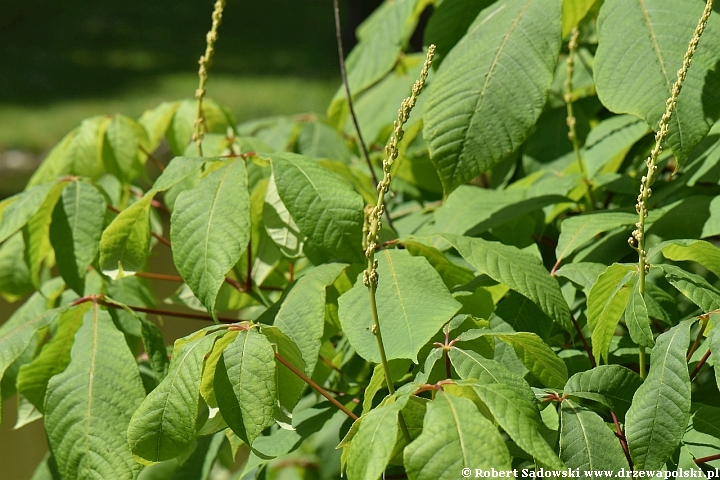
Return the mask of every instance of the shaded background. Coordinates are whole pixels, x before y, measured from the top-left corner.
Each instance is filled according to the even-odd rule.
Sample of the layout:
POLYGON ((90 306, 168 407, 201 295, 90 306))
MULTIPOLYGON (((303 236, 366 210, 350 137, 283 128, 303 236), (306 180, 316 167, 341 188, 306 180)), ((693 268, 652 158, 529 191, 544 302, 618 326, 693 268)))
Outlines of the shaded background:
MULTIPOLYGON (((127 0, 0 0, 0 198, 19 192, 49 149, 82 120, 92 115, 120 113, 135 117, 163 101, 192 97, 197 84, 197 61, 204 49, 206 33, 210 26, 213 1, 127 0)), ((239 121, 264 116, 313 111, 321 115, 340 84, 331 0, 228 0, 208 84, 208 95, 229 107, 239 121)), ((47 449, 42 420, 14 432, 16 398, 4 400, 3 422, 0 431, 0 480, 28 480, 47 449)), ((340 2, 346 53, 355 44, 354 29, 382 0, 346 0, 340 2)), ((198 329, 198 322, 169 319, 162 329, 167 342, 198 329)), ((165 271, 173 265, 169 251, 158 249, 150 261, 152 270, 165 271)), ((22 301, 9 305, 0 298, 0 325, 22 301)), ((175 284, 152 284, 159 299, 172 294, 175 284)))

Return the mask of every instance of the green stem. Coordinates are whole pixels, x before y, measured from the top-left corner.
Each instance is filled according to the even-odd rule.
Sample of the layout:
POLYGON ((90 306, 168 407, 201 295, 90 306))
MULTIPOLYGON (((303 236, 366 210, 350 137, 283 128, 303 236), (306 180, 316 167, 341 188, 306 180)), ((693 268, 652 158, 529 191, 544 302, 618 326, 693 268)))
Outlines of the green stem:
POLYGON ((639 350, 639 374, 641 379, 644 379, 646 376, 646 354, 645 347, 640 345, 639 350))
POLYGON ((569 51, 566 63, 567 71, 567 77, 565 83, 565 90, 564 99, 566 103, 567 111, 567 117, 566 122, 569 129, 568 133, 568 137, 572 144, 573 148, 580 170, 583 181, 586 185, 585 195, 588 202, 588 206, 589 210, 594 210, 595 202, 592 191, 592 185, 588 177, 588 171, 581 153, 579 141, 577 137, 576 126, 576 120, 574 113, 572 92, 573 88, 572 79, 574 72, 574 57, 577 51, 579 31, 577 25, 572 31, 568 46, 569 51))

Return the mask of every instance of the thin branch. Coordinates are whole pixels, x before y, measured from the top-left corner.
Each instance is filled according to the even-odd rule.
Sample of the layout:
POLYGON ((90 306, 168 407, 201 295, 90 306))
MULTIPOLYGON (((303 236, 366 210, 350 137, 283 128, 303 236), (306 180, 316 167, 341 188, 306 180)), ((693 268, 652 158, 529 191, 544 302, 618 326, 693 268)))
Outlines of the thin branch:
POLYGON ((155 165, 160 171, 164 171, 166 167, 151 153, 142 146, 140 144, 139 149, 139 150, 147 156, 155 165))
POLYGON ((690 360, 697 349, 699 345, 707 326, 709 318, 709 315, 701 315, 701 328, 692 346, 687 354, 686 358, 686 362, 690 362, 690 360))
POLYGON ((167 246, 167 247, 171 248, 171 244, 169 240, 156 233, 151 231, 151 235, 155 238, 160 242, 167 246))
POLYGON ((181 276, 177 275, 171 275, 154 273, 138 271, 134 273, 137 277, 153 279, 158 280, 170 281, 182 283, 184 281, 181 276))
POLYGON ((590 363, 592 368, 595 368, 597 365, 591 349, 587 341, 582 333, 581 329, 579 325, 571 311, 570 313, 571 319, 587 353, 588 353, 590 363))
POLYGON ((698 464, 705 463, 716 460, 720 459, 720 454, 714 454, 714 455, 703 457, 696 459, 695 458, 695 463, 698 464))
POLYGON ((252 287, 252 241, 251 238, 248 242, 247 251, 247 260, 246 277, 245 281, 244 290, 247 293, 251 291, 252 287))
POLYGON ((325 390, 308 377, 290 362, 279 354, 275 352, 275 358, 279 361, 296 375, 308 384, 312 388, 324 397, 347 415, 350 419, 356 420, 360 418, 348 409, 325 390))
POLYGON ((690 376, 690 380, 693 381, 699 372, 703 365, 704 365, 711 354, 711 352, 708 348, 708 350, 705 354, 700 360, 693 371, 690 376))
POLYGON ((619 421, 614 411, 610 410, 611 415, 616 429, 616 435, 618 438, 631 470, 634 468, 633 462, 631 457, 629 451, 626 438, 620 427, 619 421))
POLYGON ((342 80, 346 94, 346 98, 352 119, 356 130, 359 143, 373 179, 373 182, 376 188, 379 182, 377 176, 374 171, 365 142, 361 133, 360 127, 356 116, 353 104, 352 97, 349 86, 345 64, 340 21, 340 16, 338 0, 333 0, 334 4, 335 27, 338 53, 342 80))

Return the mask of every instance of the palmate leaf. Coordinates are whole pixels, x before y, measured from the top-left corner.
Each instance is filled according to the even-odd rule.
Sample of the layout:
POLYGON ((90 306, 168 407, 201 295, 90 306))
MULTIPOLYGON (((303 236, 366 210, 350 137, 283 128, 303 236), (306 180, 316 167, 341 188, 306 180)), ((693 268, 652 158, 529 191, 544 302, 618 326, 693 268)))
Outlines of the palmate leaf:
POLYGON ((350 186, 337 176, 307 157, 289 153, 275 153, 270 155, 273 175, 278 194, 302 234, 307 237, 305 252, 313 262, 320 252, 313 253, 313 249, 319 249, 331 259, 339 259, 359 261, 363 259, 361 244, 363 217, 363 199, 350 186))
POLYGON ((582 406, 566 398, 561 404, 560 413, 560 457, 568 468, 581 470, 589 478, 605 478, 605 471, 610 471, 616 473, 622 469, 628 469, 629 467, 619 441, 598 414, 589 409, 582 406), (599 471, 604 471, 598 475, 594 473, 599 471))
POLYGON ((532 301, 547 315, 562 327, 569 331, 573 330, 569 311, 556 280, 552 278, 543 265, 540 259, 515 247, 478 238, 463 237, 452 235, 442 235, 441 237, 448 241, 468 263, 482 273, 487 275, 497 282, 504 284, 532 301))
POLYGON ((50 240, 55 250, 57 266, 67 285, 80 295, 84 294, 86 272, 98 254, 100 241, 105 224, 106 203, 104 197, 100 191, 90 183, 76 180, 72 182, 63 190, 61 200, 56 206, 52 216, 52 224, 50 230, 50 240))
POLYGON ((446 196, 459 185, 490 169, 514 151, 528 136, 543 109, 553 78, 561 43, 561 0, 501 0, 484 9, 469 28, 467 33, 445 58, 429 91, 424 116, 425 123, 424 136, 428 143, 431 159, 439 172, 446 196))
POLYGON ((568 381, 563 391, 564 394, 596 401, 612 409, 622 421, 631 405, 634 394, 643 382, 639 375, 625 367, 618 365, 599 365, 593 369, 573 375, 568 381))
MULTIPOLYGON (((703 3, 688 4, 685 0, 608 0, 603 4, 597 23, 599 45, 595 56, 594 75, 599 98, 608 109, 617 113, 631 113, 642 118, 655 130, 665 109, 665 102, 676 79, 676 72, 681 67, 685 53, 703 9, 703 3)), ((667 142, 681 166, 690 152, 703 138, 720 115, 720 77, 715 66, 720 58, 720 18, 717 13, 713 13, 687 76, 669 127, 667 142)))
POLYGON ((126 344, 123 334, 116 329, 109 314, 95 305, 84 317, 71 352, 71 360, 64 372, 51 378, 48 384, 45 402, 45 423, 49 444, 63 478, 83 479, 106 478, 135 479, 141 468, 134 460, 126 439, 126 431, 132 414, 143 399, 145 392, 134 356, 126 344))
POLYGON ((73 346, 76 333, 83 323, 84 314, 91 308, 91 303, 85 303, 63 312, 58 319, 56 332, 52 339, 44 345, 42 350, 30 363, 23 365, 20 369, 17 380, 18 391, 37 408, 40 412, 44 412, 44 402, 48 384, 51 378, 65 370, 71 359, 71 350, 73 346))
POLYGON ((626 415, 626 436, 630 453, 636 469, 651 470, 660 470, 679 445, 687 426, 690 417, 691 397, 691 388, 686 359, 686 354, 690 341, 690 328, 693 321, 684 321, 658 337, 652 354, 649 373, 643 384, 635 393, 631 406, 626 415))
POLYGON ((607 360, 609 353, 609 347, 617 325, 624 312, 632 291, 633 280, 636 275, 636 268, 632 266, 619 264, 612 264, 600 275, 588 294, 587 304, 588 325, 592 331, 592 342, 593 354, 597 362, 602 358, 607 360))
MULTIPOLYGON (((400 395, 394 402, 377 407, 355 422, 359 427, 351 440, 347 456, 347 472, 348 480, 378 480, 390 461, 397 442, 400 436, 398 416, 399 412, 408 403, 408 395, 400 395)), ((344 441, 338 446, 343 446, 344 441)), ((352 428, 348 435, 352 433, 352 428)))
POLYGON ((104 274, 114 279, 127 274, 133 274, 144 267, 149 252, 150 244, 150 212, 152 195, 145 195, 143 198, 121 212, 102 233, 99 246, 100 252, 100 266, 104 274))
POLYGON ((308 376, 312 376, 317 361, 321 346, 325 323, 325 313, 326 287, 334 282, 346 267, 346 264, 325 264, 311 270, 299 279, 287 294, 275 318, 274 325, 291 340, 295 343, 302 353, 302 357, 306 366, 305 371, 308 376))
POLYGON ((274 422, 274 413, 277 397, 276 368, 273 347, 264 336, 253 329, 248 329, 240 332, 235 340, 225 348, 217 364, 214 382, 214 387, 220 412, 232 431, 250 447, 263 430, 274 422))
POLYGON ((194 188, 183 192, 177 198, 172 216, 170 234, 173 245, 173 258, 178 271, 196 296, 213 316, 214 315, 216 298, 228 272, 239 260, 246 248, 250 237, 250 201, 247 172, 244 159, 239 158, 231 161, 201 179, 194 188))
MULTIPOLYGON (((37 292, 6 321, 0 328, 0 380, 4 375, 6 371, 25 351, 38 330, 51 324, 67 307, 47 311, 47 300, 42 293, 37 292)), ((0 401, 0 416, 2 413, 2 407, 0 401)))
POLYGON ((422 433, 404 450, 404 462, 408 478, 412 480, 446 480, 458 478, 458 474, 463 468, 507 470, 511 470, 511 459, 504 441, 496 427, 479 412, 477 406, 469 399, 449 395, 441 391, 433 401, 428 403, 422 433))
POLYGON ((0 218, 0 243, 4 242, 12 235, 21 229, 39 209, 53 188, 53 183, 38 185, 5 200, 5 205, 0 218))
POLYGON ((174 458, 187 452, 192 445, 196 431, 196 417, 198 412, 200 384, 204 365, 204 357, 211 349, 219 333, 201 331, 183 339, 176 341, 176 348, 166 377, 145 399, 132 416, 127 431, 127 439, 133 454, 138 461, 147 465, 174 458))
MULTIPOLYGON (((418 352, 461 307, 448 291, 441 278, 424 257, 412 257, 408 252, 400 250, 384 250, 378 253, 378 269, 379 280, 376 297, 380 327, 386 353, 388 359, 406 358, 417 362, 418 352)), ((369 296, 360 274, 353 288, 340 297, 338 314, 344 331, 350 343, 359 355, 370 362, 379 363, 380 359, 376 338, 371 330, 373 323, 370 310, 369 296)))

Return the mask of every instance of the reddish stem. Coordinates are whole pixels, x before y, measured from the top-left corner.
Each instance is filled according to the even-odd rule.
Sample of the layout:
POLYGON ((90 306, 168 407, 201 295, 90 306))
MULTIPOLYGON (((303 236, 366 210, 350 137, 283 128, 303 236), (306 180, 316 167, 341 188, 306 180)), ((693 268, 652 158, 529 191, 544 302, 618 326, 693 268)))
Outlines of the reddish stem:
POLYGON ((714 454, 714 455, 703 457, 696 459, 695 458, 695 463, 698 464, 705 463, 716 460, 720 459, 720 454, 714 454))
POLYGON ((699 372, 703 365, 704 365, 711 354, 711 352, 708 348, 708 350, 706 353, 700 360, 693 371, 690 376, 690 380, 693 381, 699 372))
POLYGON ((610 411, 616 430, 616 435, 618 438, 631 470, 633 469, 633 464, 632 459, 630 455, 629 450, 625 436, 620 426, 619 421, 615 413, 611 409, 610 411))
POLYGON ((250 239, 248 243, 247 250, 247 263, 246 276, 244 290, 247 293, 251 291, 252 287, 252 240, 250 239))

